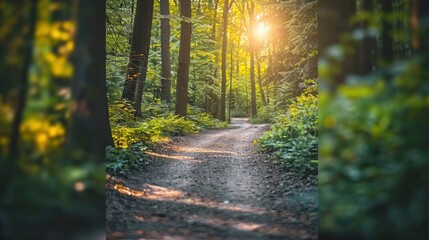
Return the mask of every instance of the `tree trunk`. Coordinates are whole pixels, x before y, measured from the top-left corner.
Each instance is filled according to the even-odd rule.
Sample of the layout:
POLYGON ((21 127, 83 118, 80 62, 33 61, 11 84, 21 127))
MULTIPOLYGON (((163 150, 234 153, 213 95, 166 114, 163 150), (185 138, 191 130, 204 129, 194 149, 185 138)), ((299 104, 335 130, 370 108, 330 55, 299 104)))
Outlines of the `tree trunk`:
POLYGON ((221 69, 222 73, 221 90, 221 95, 220 116, 220 120, 224 121, 226 120, 225 116, 226 106, 226 81, 227 76, 226 69, 226 63, 227 41, 227 34, 229 5, 228 0, 224 0, 223 18, 223 22, 222 31, 223 31, 222 36, 223 37, 222 42, 221 69))
POLYGON ((72 83, 72 102, 70 123, 67 134, 67 143, 69 147, 81 149, 97 157, 101 163, 105 161, 105 156, 106 146, 113 145, 109 120, 107 100, 107 93, 105 71, 105 47, 103 43, 105 42, 105 26, 104 22, 105 12, 99 9, 104 9, 105 0, 96 0, 92 1, 80 1, 78 5, 78 15, 77 32, 75 41, 74 64, 75 68, 72 83))
POLYGON ((190 57, 191 37, 192 29, 190 20, 191 18, 191 0, 180 0, 180 13, 182 18, 181 23, 181 30, 180 43, 179 58, 177 78, 176 91, 176 102, 175 113, 180 116, 186 116, 187 105, 188 101, 188 91, 189 73, 190 57))
POLYGON ((169 103, 171 100, 171 71, 170 48, 170 19, 169 0, 160 0, 161 16, 161 52, 162 64, 161 83, 162 87, 161 92, 161 100, 169 103))
POLYGON ((233 73, 234 69, 233 68, 234 64, 233 59, 233 55, 234 45, 231 46, 230 59, 230 74, 229 91, 229 96, 228 117, 228 123, 231 123, 231 118, 232 100, 232 89, 233 77, 233 73))
POLYGON ((424 21, 429 17, 429 1, 423 0, 412 0, 411 27, 413 32, 412 39, 412 43, 413 53, 420 54, 423 56, 423 63, 427 63, 429 59, 429 49, 425 43, 425 41, 429 36, 428 23, 424 21))
POLYGON ((26 44, 24 47, 24 51, 25 56, 23 59, 24 63, 23 64, 19 75, 20 85, 19 87, 17 104, 13 119, 12 128, 11 134, 9 139, 8 154, 10 159, 14 159, 18 154, 18 149, 20 134, 20 128, 22 121, 23 115, 27 100, 28 87, 29 79, 29 71, 32 60, 32 55, 34 46, 34 42, 35 26, 37 18, 37 1, 33 0, 31 4, 29 23, 30 24, 28 34, 26 38, 26 44))
MULTIPOLYGON (((319 48, 324 55, 327 48, 333 45, 339 44, 341 36, 345 33, 350 34, 354 27, 350 25, 348 20, 356 13, 356 0, 327 0, 319 2, 319 17, 318 21, 319 27, 319 48)), ((325 84, 331 84, 332 87, 344 82, 348 74, 352 73, 356 66, 356 59, 349 55, 341 62, 341 72, 331 79, 325 84)))
MULTIPOLYGON (((122 95, 122 99, 131 101, 136 103, 138 98, 143 96, 136 97, 137 87, 143 88, 144 82, 146 78, 149 52, 151 31, 153 15, 153 10, 154 0, 137 0, 133 31, 131 51, 124 87, 122 95), (139 65, 142 58, 144 62, 143 67, 143 71, 139 73, 139 65), (139 74, 142 74, 142 82, 138 84, 139 74)), ((138 112, 140 107, 137 103, 135 106, 135 107, 138 112)), ((144 93, 140 89, 139 92, 144 93)))
POLYGON ((383 62, 388 63, 392 61, 394 57, 394 47, 393 32, 392 34, 393 28, 393 24, 391 20, 387 18, 392 15, 393 11, 392 0, 381 0, 381 4, 383 15, 382 21, 381 40, 381 57, 383 62))
MULTIPOLYGON (((358 74, 366 74, 370 73, 375 66, 375 55, 376 39, 371 36, 366 36, 366 38, 360 42, 359 46, 358 55, 358 69, 359 67, 358 74)), ((363 0, 361 6, 361 11, 369 13, 372 13, 373 9, 373 0, 363 0)), ((360 26, 362 30, 368 30, 369 25, 367 19, 361 22, 360 26)))
POLYGON ((260 91, 262 101, 265 107, 266 105, 267 107, 267 102, 264 91, 262 82, 261 69, 260 62, 259 60, 257 64, 258 78, 258 83, 260 91))
POLYGON ((250 53, 250 70, 251 92, 251 113, 252 117, 256 117, 257 116, 256 95, 255 72, 255 49, 254 32, 255 24, 254 7, 254 3, 252 0, 250 7, 250 9, 248 5, 249 17, 249 27, 250 31, 249 31, 250 53))

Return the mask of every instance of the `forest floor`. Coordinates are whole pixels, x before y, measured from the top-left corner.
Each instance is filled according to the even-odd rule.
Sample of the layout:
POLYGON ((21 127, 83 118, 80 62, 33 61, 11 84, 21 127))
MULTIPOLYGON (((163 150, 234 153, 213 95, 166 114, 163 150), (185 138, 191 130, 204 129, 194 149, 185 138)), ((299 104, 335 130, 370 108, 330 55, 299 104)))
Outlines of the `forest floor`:
POLYGON ((249 124, 245 119, 233 119, 233 124, 227 129, 206 131, 198 134, 175 138, 158 151, 151 153, 153 160, 149 167, 144 170, 134 170, 126 175, 110 176, 107 183, 107 208, 106 212, 107 224, 107 239, 158 239, 173 240, 208 239, 317 239, 317 188, 308 180, 286 171, 272 163, 267 155, 258 153, 253 142, 270 126, 249 124))

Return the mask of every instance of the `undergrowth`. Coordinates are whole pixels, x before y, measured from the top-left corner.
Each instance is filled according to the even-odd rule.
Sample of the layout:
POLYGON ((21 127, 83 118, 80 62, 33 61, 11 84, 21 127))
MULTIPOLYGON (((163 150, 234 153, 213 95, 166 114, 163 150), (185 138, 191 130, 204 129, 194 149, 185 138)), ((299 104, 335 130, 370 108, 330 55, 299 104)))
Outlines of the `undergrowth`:
POLYGON ((168 106, 164 105, 158 108, 154 107, 144 109, 144 119, 134 117, 135 111, 131 103, 124 101, 118 101, 109 105, 109 110, 112 134, 115 146, 107 149, 107 171, 111 172, 126 171, 136 166, 143 167, 149 164, 149 157, 144 153, 147 149, 155 146, 156 144, 168 141, 169 137, 186 135, 200 132, 203 129, 210 129, 227 127, 226 123, 213 118, 210 114, 204 113, 195 108, 189 109, 187 118, 181 117, 174 115, 168 106))
POLYGON ((314 80, 307 80, 308 86, 299 97, 292 101, 286 113, 278 116, 275 121, 276 122, 259 140, 261 148, 264 152, 271 153, 280 160, 286 169, 302 174, 304 176, 317 176, 318 162, 318 120, 317 97, 314 93, 315 86, 318 83, 314 80))

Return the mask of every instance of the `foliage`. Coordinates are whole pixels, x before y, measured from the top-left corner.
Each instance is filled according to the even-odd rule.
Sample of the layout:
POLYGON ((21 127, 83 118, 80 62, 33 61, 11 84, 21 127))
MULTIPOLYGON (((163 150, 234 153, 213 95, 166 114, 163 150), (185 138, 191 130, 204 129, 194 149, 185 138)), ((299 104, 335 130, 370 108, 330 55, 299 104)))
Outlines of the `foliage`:
MULTIPOLYGON (((72 2, 66 1, 39 0, 25 2, 5 1, 0 4, 2 31, 0 38, 0 74, 1 78, 0 89, 0 178, 0 190, 0 239, 69 239, 102 223, 105 210, 103 205, 105 194, 105 165, 103 157, 94 155, 66 144, 66 137, 73 104, 70 100, 71 82, 74 67, 70 57, 73 53, 78 60, 85 61, 87 56, 75 52, 74 38, 76 34, 76 17, 71 17, 72 2), (18 153, 11 157, 7 151, 12 131, 19 109, 23 111, 22 120, 19 125, 18 153), (36 4, 34 10, 38 19, 32 19, 32 4, 36 4), (33 23, 35 24, 34 38, 30 30, 33 23), (21 92, 25 94, 24 100, 19 97, 21 92), (24 81, 28 76, 28 90, 24 81)), ((75 7, 76 16, 81 14, 75 7)))
POLYGON ((148 148, 141 142, 134 144, 127 148, 118 148, 108 147, 106 151, 106 170, 109 172, 113 172, 126 171, 134 167, 138 166, 140 167, 148 165, 150 162, 148 156, 143 152, 148 148))
POLYGON ((271 123, 275 123, 276 117, 280 114, 277 112, 276 111, 274 106, 264 106, 260 108, 259 107, 257 117, 253 117, 250 121, 254 124, 271 123))
POLYGON ((204 129, 212 129, 221 128, 225 128, 229 125, 227 123, 213 118, 213 116, 207 113, 198 113, 200 114, 193 115, 189 115, 187 118, 191 121, 195 122, 198 126, 204 129))
MULTIPOLYGON (((365 13, 369 19, 378 19, 377 25, 379 32, 368 37, 376 43, 367 50, 376 52, 377 56, 370 55, 363 60, 380 63, 371 65, 371 71, 364 75, 355 75, 355 69, 350 69, 343 74, 338 71, 348 64, 355 56, 343 51, 356 47, 350 43, 342 43, 330 46, 320 62, 319 69, 320 77, 324 82, 320 95, 320 142, 319 197, 320 234, 328 239, 428 239, 429 212, 427 206, 429 178, 426 170, 429 166, 428 139, 426 135, 428 131, 429 91, 427 62, 429 54, 427 50, 412 49, 411 39, 427 46, 427 7, 421 13, 425 16, 420 19, 415 15, 410 18, 410 8, 417 7, 415 2, 396 0, 378 2, 377 9, 365 13), (420 26, 415 31, 423 35, 412 33, 406 24, 398 24, 394 17, 388 23, 394 25, 391 36, 380 27, 381 18, 391 15, 384 11, 383 5, 390 3, 396 8, 391 12, 416 22, 411 27, 420 26), (381 51, 386 48, 385 42, 394 41, 393 46, 385 56, 381 51), (396 35, 401 30, 405 36, 396 35)), ((345 36, 361 36, 359 44, 365 40, 362 34, 339 32, 345 36)))
POLYGON ((317 106, 318 98, 309 92, 315 85, 311 85, 298 97, 292 101, 286 114, 278 116, 275 123, 270 130, 265 133, 259 140, 262 150, 272 153, 281 160, 286 168, 303 174, 307 174, 315 176, 317 174, 318 152, 318 111, 317 106))
POLYGON ((177 136, 190 134, 199 132, 200 128, 193 122, 185 119, 184 117, 174 116, 156 118, 152 119, 147 122, 147 129, 151 129, 154 133, 158 133, 162 136, 177 136))
POLYGON ((420 133, 429 131, 427 126, 429 106, 427 99, 429 86, 426 80, 422 81, 418 74, 422 69, 413 60, 393 66, 391 70, 397 70, 399 65, 402 69, 391 82, 386 82, 384 78, 365 78, 357 84, 341 86, 336 96, 325 92, 321 95, 320 106, 321 110, 320 119, 320 151, 322 162, 320 170, 320 209, 323 220, 321 227, 325 232, 334 231, 339 234, 348 233, 360 233, 368 239, 379 239, 383 238, 398 239, 408 238, 421 239, 428 236, 428 232, 417 233, 426 228, 428 220, 427 203, 428 193, 427 186, 429 182, 426 171, 428 164, 427 138, 420 133), (406 234, 402 233, 402 229, 407 229, 406 234))
MULTIPOLYGON (((136 119, 134 116, 134 109, 128 102, 117 102, 114 104, 110 105, 110 112, 112 127, 112 136, 116 147, 111 147, 107 149, 107 171, 116 173, 121 172, 125 172, 132 168, 139 167, 144 167, 150 163, 149 159, 145 152, 149 147, 154 147, 155 144, 167 141, 169 137, 176 136, 185 135, 198 132, 203 129, 227 127, 227 124, 218 120, 213 118, 210 114, 202 113, 197 113, 197 111, 190 111, 197 114, 187 116, 188 119, 174 115, 162 116, 154 116, 145 120, 136 119)), ((166 113, 160 113, 163 115, 166 113)))
POLYGON ((270 57, 272 58, 267 77, 267 82, 272 82, 275 87, 274 91, 277 93, 274 100, 278 108, 286 108, 289 101, 295 97, 300 95, 302 90, 299 86, 307 79, 317 78, 318 35, 318 21, 317 17, 318 9, 318 1, 311 0, 307 1, 292 0, 290 1, 281 1, 267 6, 266 11, 266 21, 272 25, 273 31, 270 37, 270 46, 273 50, 270 57))
POLYGON ((123 126, 132 127, 137 126, 136 117, 134 116, 135 114, 135 110, 131 102, 122 100, 120 101, 116 101, 111 104, 109 104, 109 116, 110 122, 112 126, 123 126))

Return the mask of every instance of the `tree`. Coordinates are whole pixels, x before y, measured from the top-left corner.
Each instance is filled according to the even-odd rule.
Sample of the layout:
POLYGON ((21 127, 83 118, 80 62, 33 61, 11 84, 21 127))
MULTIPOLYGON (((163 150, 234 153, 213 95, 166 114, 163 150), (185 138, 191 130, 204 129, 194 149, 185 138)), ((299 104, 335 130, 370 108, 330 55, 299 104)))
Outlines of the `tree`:
POLYGON ((16 157, 18 153, 18 144, 20 135, 19 132, 27 99, 28 85, 28 74, 32 60, 32 55, 34 43, 33 41, 34 39, 35 28, 37 16, 37 1, 32 0, 30 4, 31 4, 30 15, 29 23, 30 23, 28 34, 26 37, 26 43, 23 48, 24 55, 23 64, 19 76, 20 85, 19 86, 17 104, 14 114, 13 122, 12 127, 12 132, 10 136, 9 146, 8 153, 10 158, 12 159, 16 157))
POLYGON ((175 113, 180 116, 186 116, 187 105, 188 101, 188 93, 189 71, 190 59, 191 37, 192 32, 191 19, 191 0, 181 0, 180 3, 181 27, 180 36, 180 45, 179 58, 177 78, 176 91, 176 100, 175 113))
POLYGON ((268 105, 265 95, 263 87, 262 78, 261 69, 260 58, 257 64, 258 79, 258 83, 261 97, 262 103, 263 101, 264 106, 266 106, 268 105))
MULTIPOLYGON (((358 72, 361 74, 369 74, 375 65, 373 52, 375 52, 376 44, 376 39, 372 36, 367 36, 364 40, 359 43, 358 58, 358 72)), ((374 5, 372 0, 363 0, 362 2, 360 11, 362 11, 366 13, 370 13, 373 9, 374 5)), ((360 24, 361 30, 368 31, 369 23, 368 25, 368 20, 363 20, 360 24)))
POLYGON ((221 69, 222 73, 221 94, 220 119, 220 120, 225 121, 226 119, 225 113, 226 111, 226 81, 227 76, 226 69, 226 61, 227 45, 228 35, 227 37, 228 29, 228 13, 234 1, 235 0, 231 0, 231 4, 228 3, 228 0, 224 0, 223 16, 222 39, 222 54, 221 59, 222 57, 221 69))
POLYGON ((153 13, 154 0, 137 0, 136 12, 134 20, 134 25, 132 37, 132 43, 127 72, 123 90, 122 99, 131 101, 135 103, 136 116, 141 116, 141 103, 144 83, 146 78, 149 52, 153 13))
POLYGON ((99 43, 104 42, 105 37, 104 12, 99 10, 104 8, 104 0, 96 0, 94 1, 80 1, 78 7, 78 18, 75 51, 75 56, 82 56, 74 59, 75 70, 72 82, 72 99, 71 118, 67 136, 67 144, 72 147, 77 147, 82 149, 97 156, 100 161, 104 161, 106 146, 113 145, 109 120, 107 101, 107 91, 105 77, 105 60, 99 56, 105 56, 105 46, 99 43))
POLYGON ((251 92, 251 113, 252 117, 257 117, 256 94, 255 72, 255 45, 254 34, 255 22, 254 9, 255 9, 253 0, 252 2, 251 0, 250 6, 250 8, 248 4, 247 6, 249 14, 249 26, 250 32, 249 30, 250 60, 250 70, 251 92))
POLYGON ((391 0, 381 0, 382 14, 382 24, 381 28, 382 28, 380 39, 381 37, 381 44, 380 42, 381 50, 381 56, 382 60, 386 62, 390 62, 394 56, 394 42, 392 34, 393 26, 392 22, 390 19, 391 14, 392 16, 393 10, 393 1, 391 0))
MULTIPOLYGON (((340 42, 341 36, 344 33, 348 32, 352 32, 353 28, 345 19, 348 19, 356 13, 356 4, 355 0, 344 0, 340 1, 332 0, 328 0, 318 3, 320 4, 319 19, 319 32, 324 33, 330 33, 328 34, 321 34, 319 38, 319 47, 322 51, 327 49, 340 42)), ((347 75, 351 73, 355 68, 355 60, 348 55, 341 63, 341 72, 334 79, 334 85, 336 84, 343 83, 345 80, 347 75)))
POLYGON ((160 0, 161 25, 161 52, 162 64, 161 83, 162 87, 161 92, 161 101, 171 102, 171 71, 170 48, 170 20, 169 0, 160 0))

